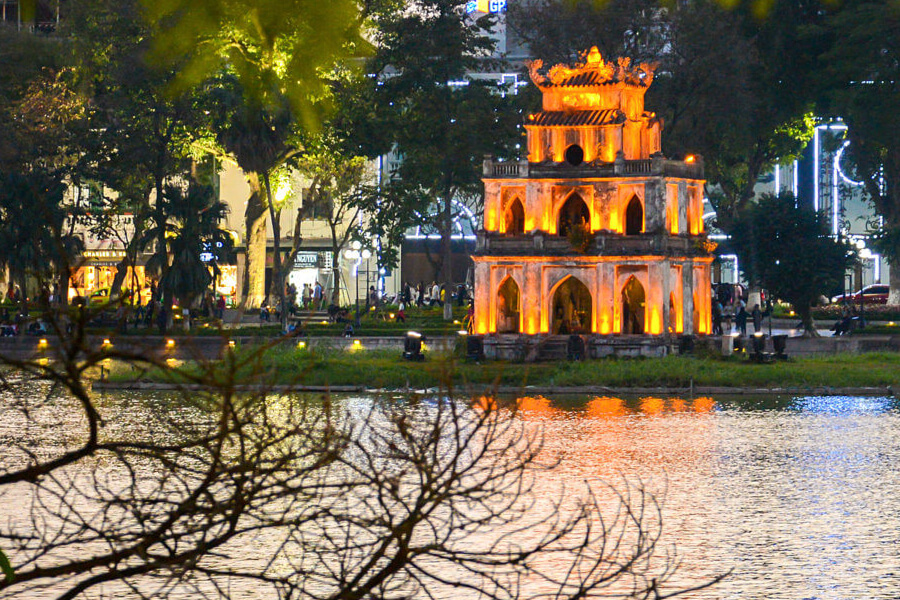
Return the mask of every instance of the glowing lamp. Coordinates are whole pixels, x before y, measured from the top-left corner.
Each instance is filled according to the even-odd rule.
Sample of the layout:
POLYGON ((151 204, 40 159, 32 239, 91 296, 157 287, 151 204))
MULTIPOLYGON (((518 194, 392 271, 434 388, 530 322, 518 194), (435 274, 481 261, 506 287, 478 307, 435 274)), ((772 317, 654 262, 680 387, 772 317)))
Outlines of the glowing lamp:
POLYGON ((232 348, 236 347, 235 346, 235 341, 233 340, 229 340, 228 342, 228 346, 232 348))
POLYGON ((166 347, 169 348, 174 348, 175 344, 175 340, 173 339, 167 339, 166 343, 166 347))
POLYGON ((466 336, 468 335, 468 331, 466 330, 458 330, 458 332, 457 332, 459 336, 466 336))
POLYGON ((42 348, 46 348, 48 344, 48 343, 47 339, 43 338, 41 338, 38 343, 38 346, 42 348))
POLYGON ((354 339, 352 343, 353 350, 354 349, 360 349, 361 347, 361 343, 359 339, 354 339))
POLYGON ((423 344, 423 337, 420 333, 413 331, 408 331, 404 340, 404 350, 402 357, 407 360, 419 362, 424 360, 424 355, 422 354, 423 344))
POLYGON ((694 155, 690 154, 685 157, 684 162, 690 164, 694 163, 696 161, 696 157, 694 155))
POLYGON ((103 346, 110 346, 111 344, 111 343, 110 339, 106 338, 105 338, 102 343, 103 346))
POLYGON ((304 341, 299 341, 296 346, 298 349, 302 349, 306 347, 306 342, 304 341))

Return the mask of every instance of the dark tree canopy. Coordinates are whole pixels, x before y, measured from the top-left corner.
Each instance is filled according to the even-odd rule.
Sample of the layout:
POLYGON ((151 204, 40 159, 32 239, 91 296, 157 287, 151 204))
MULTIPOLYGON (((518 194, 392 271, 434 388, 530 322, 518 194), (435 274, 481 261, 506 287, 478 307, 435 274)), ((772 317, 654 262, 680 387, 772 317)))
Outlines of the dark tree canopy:
POLYGON ((733 227, 732 243, 744 276, 747 280, 768 289, 773 296, 790 303, 801 318, 808 335, 816 335, 810 309, 821 296, 842 285, 845 271, 855 263, 855 250, 848 242, 832 238, 825 218, 806 207, 798 205, 794 196, 788 192, 777 196, 767 193, 743 211, 733 227))
POLYGON ((817 69, 822 113, 845 120, 848 126, 847 155, 863 182, 877 212, 883 219, 883 228, 875 234, 877 247, 890 261, 891 304, 900 304, 900 142, 900 10, 900 6, 887 0, 854 0, 844 3, 817 27, 809 28, 807 43, 822 51, 817 69))

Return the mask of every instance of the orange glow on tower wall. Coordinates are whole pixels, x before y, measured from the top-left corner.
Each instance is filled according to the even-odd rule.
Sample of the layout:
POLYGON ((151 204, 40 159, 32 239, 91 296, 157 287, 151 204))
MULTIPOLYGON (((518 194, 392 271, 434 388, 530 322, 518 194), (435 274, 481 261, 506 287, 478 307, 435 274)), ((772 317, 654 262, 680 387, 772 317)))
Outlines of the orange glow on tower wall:
POLYGON ((655 306, 650 310, 650 323, 648 331, 652 334, 657 335, 662 333, 662 321, 659 308, 655 306))

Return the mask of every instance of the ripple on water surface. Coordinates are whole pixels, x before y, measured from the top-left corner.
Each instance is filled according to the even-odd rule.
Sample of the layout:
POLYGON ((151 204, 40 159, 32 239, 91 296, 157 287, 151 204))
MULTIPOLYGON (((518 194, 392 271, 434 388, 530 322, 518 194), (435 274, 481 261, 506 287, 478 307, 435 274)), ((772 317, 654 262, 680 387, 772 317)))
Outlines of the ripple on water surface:
POLYGON ((892 599, 900 596, 900 481, 896 465, 900 464, 900 412, 896 398, 807 397, 799 398, 694 400, 647 398, 626 401, 606 398, 552 403, 571 418, 550 418, 552 413, 532 414, 546 429, 547 450, 564 456, 562 479, 597 477, 614 481, 623 473, 639 477, 654 489, 664 490, 664 511, 667 540, 676 543, 683 562, 681 576, 688 583, 713 573, 734 569, 732 575, 717 587, 692 594, 692 598, 789 599, 892 599))

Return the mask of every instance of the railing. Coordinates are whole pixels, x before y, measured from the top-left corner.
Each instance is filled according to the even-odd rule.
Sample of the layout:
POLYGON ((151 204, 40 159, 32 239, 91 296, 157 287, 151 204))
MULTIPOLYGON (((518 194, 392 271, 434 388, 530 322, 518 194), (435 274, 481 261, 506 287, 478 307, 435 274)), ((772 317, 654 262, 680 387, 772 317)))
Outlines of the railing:
POLYGON ((483 163, 483 176, 489 178, 568 177, 579 176, 605 177, 620 176, 632 177, 663 176, 691 179, 703 179, 703 163, 687 163, 682 161, 658 158, 631 160, 619 160, 610 163, 594 164, 586 163, 577 167, 562 163, 538 163, 532 164, 526 161, 496 162, 488 157, 483 163))
POLYGON ((528 162, 490 162, 486 164, 485 173, 495 177, 514 177, 527 176, 528 172, 528 162))
POLYGON ((652 170, 652 159, 642 159, 640 160, 632 160, 624 162, 624 170, 625 174, 650 174, 652 170))

